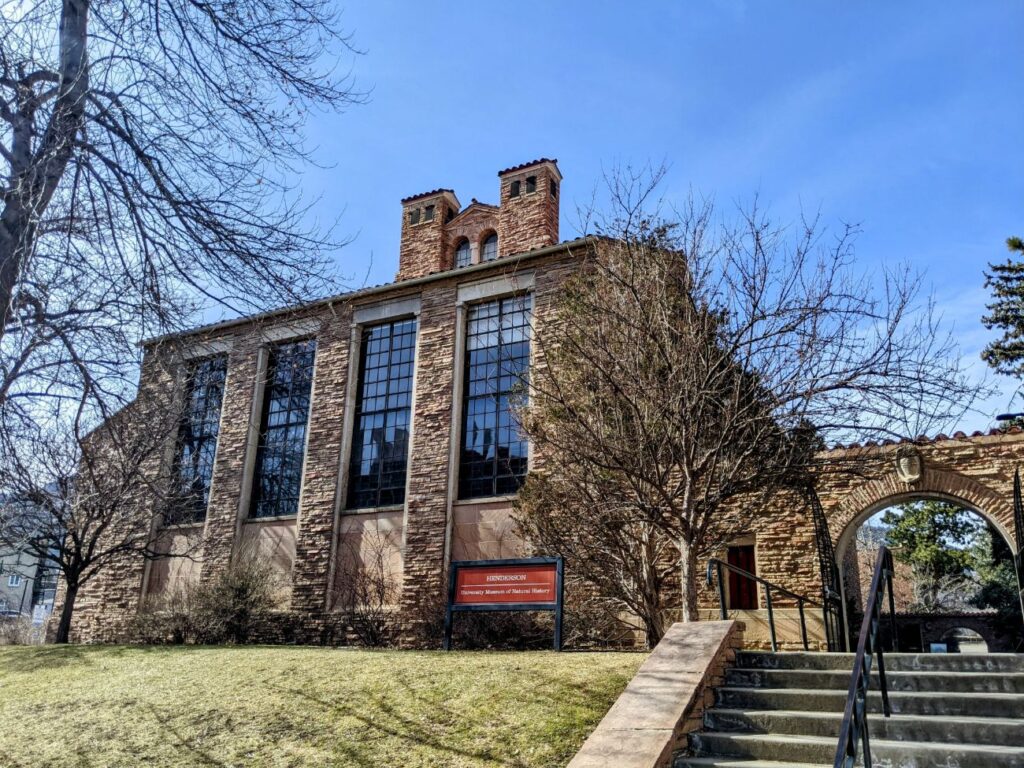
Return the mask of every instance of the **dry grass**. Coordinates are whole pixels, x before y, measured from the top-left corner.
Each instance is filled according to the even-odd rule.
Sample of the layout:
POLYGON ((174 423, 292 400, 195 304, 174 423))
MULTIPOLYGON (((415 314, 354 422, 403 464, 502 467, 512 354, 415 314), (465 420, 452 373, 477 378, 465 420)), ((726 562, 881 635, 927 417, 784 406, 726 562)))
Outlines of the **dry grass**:
POLYGON ((4 768, 150 766, 355 766, 359 767, 474 766, 564 766, 633 675, 645 656, 627 653, 461 653, 374 651, 292 647, 91 647, 0 648, 0 763, 4 768))

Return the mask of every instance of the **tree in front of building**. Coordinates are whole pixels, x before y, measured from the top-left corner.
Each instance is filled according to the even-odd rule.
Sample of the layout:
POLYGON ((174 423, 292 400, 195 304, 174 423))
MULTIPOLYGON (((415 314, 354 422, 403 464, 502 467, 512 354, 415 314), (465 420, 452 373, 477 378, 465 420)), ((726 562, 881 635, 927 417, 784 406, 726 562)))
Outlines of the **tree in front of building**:
POLYGON ((666 593, 674 578, 676 562, 671 541, 649 520, 635 514, 635 502, 632 494, 624 493, 617 475, 603 471, 588 461, 562 464, 557 472, 531 475, 516 500, 517 520, 527 540, 541 547, 546 553, 562 555, 568 561, 567 578, 579 595, 592 588, 615 607, 608 618, 624 623, 628 630, 642 629, 646 647, 653 648, 665 633, 670 614, 666 593))
POLYGON ((214 306, 231 314, 299 303, 336 289, 329 254, 339 244, 327 229, 312 224, 294 184, 294 176, 311 158, 301 139, 310 108, 340 109, 361 99, 339 61, 352 53, 335 6, 325 0, 242 0, 230 3, 161 3, 150 0, 46 0, 42 2, 0 0, 0 428, 13 434, 56 416, 76 420, 78 400, 95 410, 90 420, 104 419, 131 399, 138 372, 138 341, 192 325, 196 311, 214 306))
POLYGON ((693 203, 667 217, 651 204, 658 177, 624 173, 611 178, 612 213, 593 220, 594 236, 585 265, 567 286, 555 316, 536 329, 537 346, 543 362, 530 373, 530 403, 521 420, 535 447, 540 476, 529 478, 518 510, 527 530, 545 550, 572 549, 574 569, 591 556, 590 570, 606 569, 632 592, 645 589, 657 573, 636 577, 624 572, 633 536, 616 539, 627 526, 657 531, 671 546, 684 621, 696 620, 701 560, 738 533, 749 533, 757 509, 773 493, 806 486, 821 441, 853 436, 917 434, 959 415, 973 396, 949 337, 939 334, 926 302, 917 302, 917 278, 905 272, 887 274, 878 300, 873 284, 850 273, 852 229, 845 228, 827 242, 812 221, 792 231, 775 225, 754 207, 733 226, 720 221, 710 204, 693 203), (576 551, 570 532, 592 520, 611 553, 576 551))
POLYGON ((987 307, 989 313, 981 319, 988 330, 998 329, 1002 332, 1002 337, 986 346, 982 353, 982 359, 999 373, 1024 378, 1024 261, 1024 240, 1019 237, 1009 237, 1006 242, 1008 249, 1014 257, 1001 264, 990 264, 986 274, 985 287, 991 291, 993 300, 987 307))
MULTIPOLYGON (((0 544, 19 546, 60 573, 63 593, 55 639, 59 644, 68 642, 77 595, 84 584, 104 573, 158 554, 159 522, 174 501, 168 494, 166 480, 160 469, 169 443, 179 427, 180 418, 173 404, 139 398, 87 434, 70 429, 63 420, 37 426, 30 434, 24 430, 15 436, 0 432, 0 485, 20 503, 0 507, 0 544)), ((180 556, 193 554, 183 549, 180 556)))
POLYGON ((145 447, 128 437, 119 426, 137 385, 140 340, 191 326, 198 310, 215 306, 230 314, 296 304, 336 289, 329 254, 339 244, 328 229, 312 225, 293 179, 310 158, 301 137, 311 107, 339 109, 361 100, 340 62, 354 53, 339 23, 338 8, 325 0, 242 0, 230 3, 158 3, 151 0, 0 2, 0 459, 0 498, 36 498, 54 517, 40 536, 25 515, 0 520, 0 541, 28 536, 57 548, 67 594, 59 635, 65 639, 77 587, 129 551, 146 551, 152 515, 127 521, 123 503, 144 459, 159 448, 149 444, 162 419, 144 426, 145 447), (91 468, 95 452, 89 430, 120 411, 115 421, 99 430, 132 451, 113 450, 107 476, 91 468), (82 482, 70 478, 84 462, 82 482))
POLYGON ((926 612, 963 608, 974 591, 975 567, 973 544, 985 527, 980 520, 957 505, 938 500, 923 500, 897 506, 886 511, 882 518, 882 524, 887 528, 885 536, 895 560, 908 565, 913 593, 912 611, 926 612))

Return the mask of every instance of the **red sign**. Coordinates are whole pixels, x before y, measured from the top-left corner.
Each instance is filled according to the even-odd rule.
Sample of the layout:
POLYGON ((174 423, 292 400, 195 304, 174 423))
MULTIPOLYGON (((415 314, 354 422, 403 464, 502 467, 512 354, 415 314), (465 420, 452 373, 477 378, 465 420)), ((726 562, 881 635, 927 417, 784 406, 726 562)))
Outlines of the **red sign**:
POLYGON ((456 570, 454 605, 482 605, 524 603, 554 605, 557 601, 557 572, 555 563, 470 567, 462 566, 456 570))

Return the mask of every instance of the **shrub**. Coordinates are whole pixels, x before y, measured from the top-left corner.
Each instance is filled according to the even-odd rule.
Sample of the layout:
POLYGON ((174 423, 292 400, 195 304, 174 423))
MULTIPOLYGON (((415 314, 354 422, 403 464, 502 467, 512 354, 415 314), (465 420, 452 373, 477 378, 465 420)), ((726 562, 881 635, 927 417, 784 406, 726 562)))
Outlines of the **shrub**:
POLYGON ((279 605, 280 579, 268 558, 254 557, 239 557, 231 566, 210 580, 200 584, 192 594, 191 612, 196 641, 202 643, 225 643, 244 644, 248 642, 254 627, 279 605))
POLYGON ((248 643, 255 627, 267 618, 279 605, 281 581, 270 556, 256 549, 241 551, 229 568, 196 585, 190 585, 148 600, 135 615, 130 631, 133 641, 149 644, 177 643, 222 644, 226 643, 243 644, 248 643))
POLYGON ((396 614, 401 592, 401 579, 395 554, 401 551, 401 542, 396 532, 375 530, 365 533, 357 539, 350 540, 341 550, 341 571, 338 588, 334 590, 335 603, 342 611, 351 634, 359 644, 371 647, 387 646, 394 642, 396 630, 396 614))
POLYGON ((37 645, 44 643, 45 625, 34 625, 30 618, 18 616, 19 617, 0 617, 0 645, 37 645))

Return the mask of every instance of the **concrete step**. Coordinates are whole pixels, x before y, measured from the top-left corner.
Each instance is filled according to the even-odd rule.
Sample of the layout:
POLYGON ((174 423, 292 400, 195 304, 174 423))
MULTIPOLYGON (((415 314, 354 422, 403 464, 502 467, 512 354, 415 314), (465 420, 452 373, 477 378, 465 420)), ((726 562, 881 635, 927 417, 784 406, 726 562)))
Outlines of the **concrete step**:
MULTIPOLYGON (((886 670, 904 671, 988 672, 992 673, 1013 672, 1024 673, 1024 654, 931 654, 885 653, 886 670)), ((787 652, 778 653, 747 651, 737 654, 735 666, 741 668, 771 669, 838 670, 850 671, 853 665, 854 653, 821 653, 787 652)))
MULTIPOLYGON (((1021 768, 1024 764, 1024 746, 965 745, 921 742, 903 742, 871 738, 872 757, 876 765, 911 766, 917 768, 955 766, 959 768, 1021 768)), ((784 760, 793 762, 828 764, 834 757, 837 744, 837 738, 794 735, 721 733, 714 732, 700 732, 690 736, 690 749, 697 755, 731 756, 768 760, 784 760)))
MULTIPOLYGON (((996 674, 985 672, 915 671, 892 671, 887 667, 887 683, 889 691, 958 693, 963 692, 998 693, 1024 693, 1024 673, 1006 672, 996 674)), ((818 670, 733 668, 726 671, 725 684, 736 687, 789 688, 834 690, 839 689, 848 690, 852 670, 818 670)), ((877 690, 879 686, 877 670, 873 670, 871 687, 877 690)))
POLYGON ((832 768, 831 762, 827 764, 816 764, 755 760, 725 756, 712 757, 688 757, 682 756, 676 758, 673 764, 673 768, 832 768))
MULTIPOLYGON (((979 717, 1024 718, 1024 694, 998 693, 962 693, 954 695, 935 692, 897 692, 889 694, 893 714, 930 715, 954 717, 979 717)), ((841 689, 829 690, 786 688, 761 688, 724 686, 716 689, 716 705, 721 708, 824 712, 842 712, 846 704, 847 691, 841 689)), ((881 697, 877 691, 871 691, 868 698, 868 712, 881 712, 881 697)))
MULTIPOLYGON (((1024 746, 1024 720, 991 717, 983 718, 907 715, 897 715, 887 718, 880 714, 869 716, 869 730, 871 738, 899 741, 913 741, 1014 746, 1024 746)), ((837 741, 842 719, 842 712, 822 712, 724 709, 712 708, 704 713, 704 727, 707 731, 770 733, 780 735, 802 735, 826 737, 837 741)))

